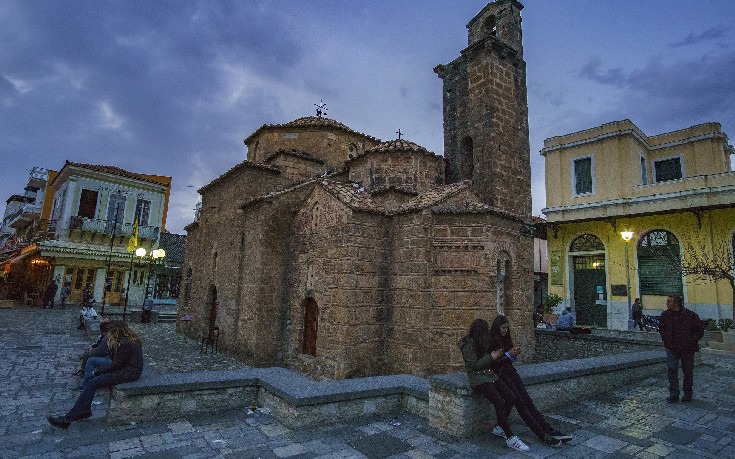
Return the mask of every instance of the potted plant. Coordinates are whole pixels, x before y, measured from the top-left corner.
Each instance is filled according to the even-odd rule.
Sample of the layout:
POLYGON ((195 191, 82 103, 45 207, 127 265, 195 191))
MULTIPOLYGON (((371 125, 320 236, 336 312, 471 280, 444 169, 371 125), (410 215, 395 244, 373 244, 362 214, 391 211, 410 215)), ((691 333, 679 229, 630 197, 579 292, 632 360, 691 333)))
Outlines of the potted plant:
POLYGON ((546 323, 556 323, 559 317, 559 314, 554 314, 553 312, 556 307, 564 301, 564 299, 558 295, 552 293, 544 296, 541 304, 543 308, 543 321, 546 323))

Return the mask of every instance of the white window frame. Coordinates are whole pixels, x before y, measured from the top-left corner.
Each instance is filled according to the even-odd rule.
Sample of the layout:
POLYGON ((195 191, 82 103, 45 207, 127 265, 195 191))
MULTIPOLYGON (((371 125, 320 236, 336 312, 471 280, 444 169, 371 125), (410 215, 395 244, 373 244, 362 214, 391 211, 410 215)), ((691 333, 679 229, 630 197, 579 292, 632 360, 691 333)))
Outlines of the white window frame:
POLYGON ((665 183, 677 180, 682 180, 686 178, 684 160, 684 154, 678 154, 665 157, 653 159, 652 162, 652 167, 653 183, 656 184, 661 183, 665 183), (673 180, 658 182, 656 174, 656 163, 662 161, 671 160, 669 159, 679 158, 680 164, 681 178, 673 180))
POLYGON ((572 193, 573 197, 590 196, 595 195, 596 185, 595 181, 594 158, 594 153, 590 153, 590 154, 578 156, 570 158, 570 167, 571 175, 572 193), (591 192, 582 193, 578 193, 576 189, 576 178, 575 161, 585 159, 590 157, 591 179, 591 192))
POLYGON ((648 162, 645 156, 641 155, 640 154, 641 164, 641 185, 648 185, 649 183, 647 169, 647 164, 648 162))

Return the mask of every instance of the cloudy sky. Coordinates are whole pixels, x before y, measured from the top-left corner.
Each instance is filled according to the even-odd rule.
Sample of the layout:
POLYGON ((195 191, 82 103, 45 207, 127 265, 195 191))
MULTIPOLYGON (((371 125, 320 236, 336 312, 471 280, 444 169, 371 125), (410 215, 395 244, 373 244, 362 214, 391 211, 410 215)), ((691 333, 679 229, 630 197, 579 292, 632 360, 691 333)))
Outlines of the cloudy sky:
MULTIPOLYGON (((487 3, 482 0, 371 0, 113 1, 2 0, 0 10, 0 198, 23 192, 29 170, 36 165, 58 170, 66 159, 78 162, 114 165, 136 172, 173 176, 173 184, 167 230, 180 233, 192 219, 198 189, 246 157, 243 139, 264 123, 281 123, 314 113, 314 103, 325 100, 329 116, 359 131, 387 140, 396 137, 395 131, 437 153, 443 153, 441 82, 431 68, 455 59, 466 45, 466 23, 487 3)), ((726 133, 735 141, 735 32, 729 26, 735 16, 735 3, 730 0, 620 0, 612 1, 558 0, 525 0, 523 16, 525 58, 527 62, 534 214, 544 207, 543 159, 539 154, 544 138, 591 127, 600 123, 628 118, 650 135, 709 121, 720 121, 726 133)))

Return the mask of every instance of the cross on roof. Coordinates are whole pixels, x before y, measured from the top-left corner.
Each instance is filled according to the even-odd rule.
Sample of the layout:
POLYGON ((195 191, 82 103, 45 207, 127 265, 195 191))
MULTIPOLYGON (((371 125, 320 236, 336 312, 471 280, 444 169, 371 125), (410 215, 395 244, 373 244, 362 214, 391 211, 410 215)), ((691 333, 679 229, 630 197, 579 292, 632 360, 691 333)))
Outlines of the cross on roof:
POLYGON ((398 131, 396 131, 396 134, 398 134, 398 140, 400 140, 402 135, 402 133, 400 129, 400 127, 398 131))
POLYGON ((321 117, 324 114, 326 114, 327 108, 325 103, 324 103, 322 99, 320 99, 320 103, 318 104, 314 104, 316 107, 316 111, 317 117, 321 117))

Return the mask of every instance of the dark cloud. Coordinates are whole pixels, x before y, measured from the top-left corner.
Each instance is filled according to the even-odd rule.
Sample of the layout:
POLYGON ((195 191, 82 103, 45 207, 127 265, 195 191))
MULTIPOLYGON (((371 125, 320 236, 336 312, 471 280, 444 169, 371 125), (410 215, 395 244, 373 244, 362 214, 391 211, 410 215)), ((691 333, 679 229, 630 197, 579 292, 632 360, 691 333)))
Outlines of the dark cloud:
POLYGON ((626 79, 622 68, 613 68, 605 70, 601 70, 602 62, 596 55, 581 69, 580 76, 597 82, 603 84, 619 87, 624 85, 626 79))
POLYGON ((672 48, 687 46, 723 38, 727 35, 728 30, 723 26, 717 26, 704 31, 699 34, 692 32, 688 34, 685 38, 679 41, 671 43, 669 46, 672 48))
POLYGON ((735 120, 735 71, 735 52, 731 51, 718 54, 708 54, 693 58, 667 62, 659 58, 652 59, 644 67, 625 72, 621 69, 602 70, 598 59, 594 59, 583 68, 581 75, 588 79, 621 91, 619 101, 616 107, 610 107, 598 113, 603 116, 633 117, 637 114, 643 118, 643 122, 668 128, 675 129, 706 121, 721 121, 726 128, 730 128, 735 120))

